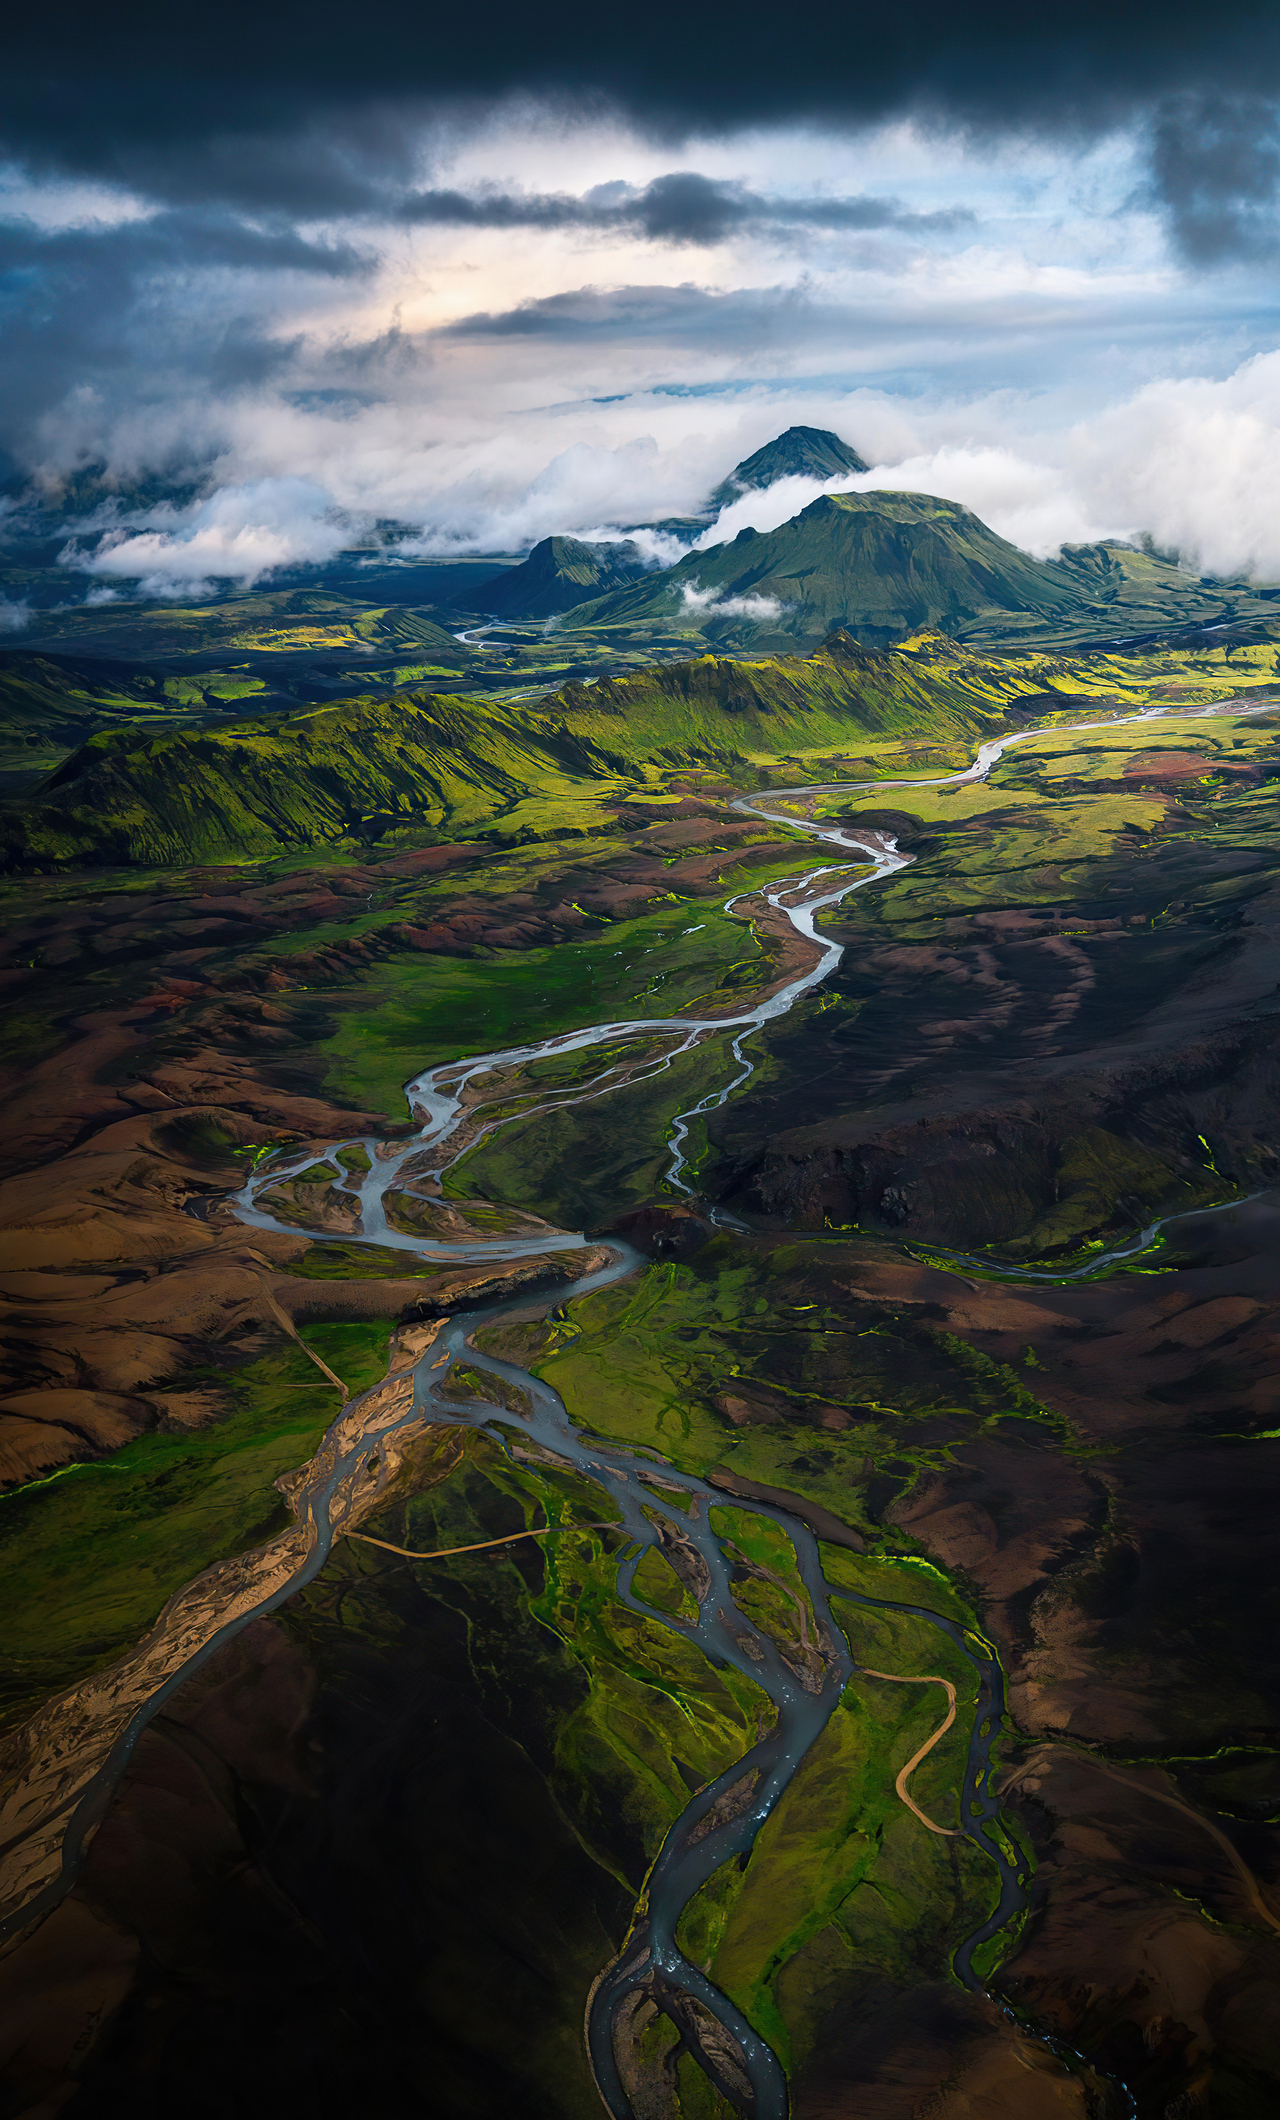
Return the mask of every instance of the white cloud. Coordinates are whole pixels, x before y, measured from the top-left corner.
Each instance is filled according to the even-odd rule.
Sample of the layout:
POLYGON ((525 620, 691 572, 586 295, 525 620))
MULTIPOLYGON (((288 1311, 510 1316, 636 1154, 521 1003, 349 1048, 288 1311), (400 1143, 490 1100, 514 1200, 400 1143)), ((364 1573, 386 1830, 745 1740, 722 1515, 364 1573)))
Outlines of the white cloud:
POLYGON ((1011 449, 979 445, 944 446, 930 453, 914 456, 890 467, 879 467, 856 483, 859 490, 885 489, 934 494, 961 502, 1003 537, 1038 557, 1055 556, 1064 543, 1090 542, 1107 536, 1128 537, 1135 531, 1132 515, 1111 519, 1089 493, 1075 490, 1056 467, 1023 457, 1011 449))
MULTIPOLYGON (((1184 377, 1156 381, 1090 417, 1007 444, 964 436, 964 426, 991 428, 990 408, 912 408, 916 428, 953 426, 959 436, 879 461, 868 474, 824 482, 791 478, 736 500, 696 542, 703 550, 728 541, 748 526, 766 533, 790 519, 823 492, 897 490, 937 495, 961 502, 998 533, 1037 557, 1052 557, 1066 544, 1150 534, 1160 548, 1178 550, 1186 564, 1205 574, 1280 581, 1280 351, 1255 357, 1224 378, 1184 377)), ((996 400, 994 410, 1013 425, 1026 411, 996 400)), ((859 441, 858 427, 846 420, 848 438, 859 441)))
POLYGON ((702 550, 729 541, 747 526, 765 533, 794 517, 823 493, 890 490, 934 495, 961 502, 1005 538, 1040 557, 1055 555, 1063 543, 1132 535, 1132 518, 1110 521, 1065 484, 1062 469, 1025 458, 1005 447, 946 444, 859 475, 825 481, 789 477, 758 493, 747 493, 725 509, 696 543, 702 550))
MULTIPOLYGON (((414 526, 409 550, 425 555, 521 550, 553 532, 613 540, 643 522, 694 513, 735 462, 792 422, 836 428, 876 469, 830 486, 795 479, 732 503, 699 545, 776 527, 825 490, 896 487, 951 496, 1036 555, 1104 535, 1150 534, 1210 570, 1280 578, 1280 529, 1272 527, 1280 461, 1280 354, 1249 351, 1276 338, 1274 291, 1265 275, 1195 282, 1172 263, 1157 218, 1138 199, 1136 137, 1118 135, 1083 151, 1029 137, 996 150, 940 129, 898 125, 826 133, 781 127, 684 143, 680 163, 763 194, 892 195, 920 214, 972 207, 979 223, 926 249, 828 232, 733 236, 706 259, 616 233, 326 224, 316 240, 356 241, 378 254, 377 271, 350 279, 192 264, 171 286, 158 274, 138 294, 143 358, 92 367, 47 416, 49 483, 105 461, 118 478, 204 480, 212 492, 193 507, 133 511, 84 525, 67 562, 150 595, 198 597, 221 579, 253 584, 285 566, 326 561, 378 516, 414 526), (244 329, 247 365, 206 384, 186 365, 234 319, 244 329), (498 319, 488 333, 441 330, 483 311, 498 319), (523 333, 520 304, 562 306, 523 333)), ((672 149, 598 116, 589 124, 513 104, 490 123, 424 139, 421 182, 533 193, 644 186, 672 167, 672 149)), ((103 226, 145 211, 121 191, 47 186, 0 172, 0 208, 55 228, 103 226)), ((649 565, 671 564, 683 542, 644 531, 636 538, 649 565)))
MULTIPOLYGON (((687 542, 670 533, 641 527, 628 530, 627 535, 636 548, 643 563, 650 569, 663 569, 676 564, 688 551, 687 542)), ((597 532, 600 538, 616 536, 615 532, 597 532)))
POLYGON ((553 533, 617 540, 628 522, 681 511, 673 496, 684 494, 685 481, 650 433, 607 442, 592 408, 582 408, 580 422, 590 437, 572 442, 534 470, 537 449, 546 447, 566 421, 512 421, 505 435, 462 446, 441 442, 413 466, 421 483, 401 504, 406 515, 426 515, 421 537, 405 550, 440 552, 522 549, 553 533), (433 492, 428 482, 432 468, 456 476, 433 492))
POLYGON ((726 596, 713 589, 704 590, 696 585, 685 582, 682 586, 682 601, 687 610, 700 614, 710 611, 719 616, 737 616, 756 621, 776 620, 787 606, 778 598, 766 595, 726 596))
POLYGON ((145 595, 197 596, 218 578, 252 584, 284 566, 329 560, 379 514, 419 526, 404 551, 426 555, 520 550, 553 533, 606 542, 633 534, 650 566, 671 565, 687 547, 668 533, 632 530, 636 522, 693 513, 735 461, 792 422, 832 427, 875 462, 871 473, 827 482, 791 478, 736 499, 695 542, 699 549, 730 541, 744 527, 771 531, 825 491, 894 489, 939 494, 968 506, 996 531, 1037 556, 1053 556, 1063 543, 1149 534, 1202 571, 1280 580, 1280 352, 1250 359, 1226 377, 1178 377, 1145 384, 1084 418, 1044 419, 1056 409, 1007 391, 956 401, 895 398, 885 391, 758 388, 713 399, 637 393, 606 406, 572 404, 480 416, 475 406, 444 394, 434 406, 380 403, 346 415, 260 403, 240 406, 223 458, 229 477, 210 498, 186 510, 164 508, 83 529, 66 560, 109 581, 141 580, 145 595))
POLYGON ((0 598, 0 632, 12 632, 19 631, 27 627, 31 619, 31 609, 26 601, 16 601, 0 598))
POLYGON ((1223 381, 1189 377, 1149 384, 1128 401, 1077 427, 1068 440, 1073 479, 1105 509, 1150 532, 1159 546, 1175 548, 1202 572, 1280 581, 1280 351, 1249 360, 1223 381))
POLYGON ((853 482, 847 478, 826 482, 804 477, 787 477, 764 489, 749 491, 720 511, 715 521, 696 540, 695 549, 707 549, 733 540, 743 529, 750 528, 764 533, 775 529, 798 514, 824 492, 849 490, 853 482))
POLYGON ((23 219, 44 230, 110 227, 129 220, 142 219, 155 210, 138 196, 106 183, 45 177, 37 179, 14 163, 0 163, 0 219, 23 219))
POLYGON ((136 581, 143 596, 162 598, 209 596, 217 579, 229 579, 248 586, 286 565, 329 560, 364 527, 339 514, 326 492, 308 480, 282 478, 222 489, 190 509, 161 508, 105 530, 91 550, 78 538, 64 549, 60 562, 83 572, 136 581))

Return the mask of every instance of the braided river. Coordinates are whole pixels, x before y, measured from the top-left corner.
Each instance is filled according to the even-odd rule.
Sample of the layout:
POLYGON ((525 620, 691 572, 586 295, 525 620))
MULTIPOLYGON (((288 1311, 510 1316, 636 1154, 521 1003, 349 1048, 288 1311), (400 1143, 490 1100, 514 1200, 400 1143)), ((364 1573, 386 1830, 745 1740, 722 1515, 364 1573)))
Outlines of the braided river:
MULTIPOLYGON (((926 1673, 877 1674, 859 1662, 856 1625, 838 1625, 831 1603, 913 1615, 944 1634, 973 1669, 965 1767, 952 1823, 919 1827, 968 1838, 992 1864, 992 1911, 953 1954, 955 1976, 976 1989, 975 1953, 1026 1908, 1023 1860, 1001 1829, 991 1761, 1005 1712, 1004 1678, 995 1651, 980 1636, 925 1606, 876 1599, 827 1583, 815 1533, 782 1507, 722 1491, 645 1451, 607 1443, 575 1426, 558 1394, 531 1372, 479 1349, 475 1334, 509 1316, 573 1299, 641 1270, 648 1262, 628 1244, 532 1224, 484 1233, 443 1208, 429 1227, 446 1170, 506 1121, 581 1102, 669 1069, 676 1058, 715 1039, 729 1042, 729 1079, 670 1122, 668 1187, 690 1197, 696 1180, 685 1154, 695 1120, 728 1098, 754 1071, 747 1042, 814 992, 838 964, 844 947, 816 931, 820 913, 904 868, 909 859, 885 833, 797 816, 795 808, 819 796, 984 780, 1005 749, 1043 731, 1030 729, 982 745, 968 770, 924 780, 827 783, 738 798, 733 807, 820 843, 793 877, 738 896, 768 904, 814 952, 809 968, 742 1013, 615 1021, 431 1067, 405 1086, 417 1132, 405 1141, 354 1138, 267 1159, 229 1204, 243 1224, 298 1234, 297 1223, 276 1219, 261 1199, 275 1185, 324 1163, 348 1226, 336 1241, 362 1240, 445 1264, 494 1264, 590 1247, 606 1261, 542 1299, 524 1291, 450 1316, 390 1398, 385 1385, 350 1401, 290 1490, 296 1526, 260 1553, 210 1572, 175 1599, 137 1656, 170 1633, 170 1650, 122 1702, 78 1779, 67 1766, 66 1722, 50 1721, 47 1748, 60 1743, 64 1794, 30 1829, 28 1844, 47 1848, 9 1897, 0 1939, 49 1910, 73 1883, 87 1841, 115 1792, 142 1730, 180 1684, 251 1620, 276 1609, 315 1577, 398 1435, 429 1423, 474 1428, 501 1446, 584 1475, 616 1513, 618 1600, 695 1643, 716 1666, 732 1666, 767 1694, 775 1719, 752 1748, 688 1800, 652 1863, 619 1955, 598 1975, 586 2009, 585 2039, 596 2082, 612 2120, 633 2120, 624 2067, 631 2023, 641 1998, 666 2014, 715 2085, 750 2120, 786 2120, 787 2079, 771 2047, 675 1941, 681 1915, 697 1890, 725 1864, 746 1855, 850 1684, 925 1679, 926 1673), (712 1509, 728 1505, 770 1520, 790 1540, 805 1598, 794 1596, 801 1655, 755 1625, 734 1599, 728 1541, 712 1528, 712 1509), (696 1617, 673 1617, 638 1598, 633 1579, 648 1549, 669 1558, 696 1607, 696 1617), (515 1388, 522 1411, 445 1392, 451 1370, 491 1376, 499 1399, 515 1388), (427 1228, 408 1235, 387 1208, 389 1192, 422 1200, 427 1228), (203 1584, 206 1621, 180 1639, 172 1615, 203 1584), (233 1576, 242 1593, 220 1606, 218 1583, 233 1576)), ((1072 727, 1076 730, 1161 718, 1152 711, 1072 727)), ((726 1232, 741 1226, 712 1209, 702 1210, 726 1232)), ((1092 1274, 1129 1248, 1090 1260, 1092 1274)))

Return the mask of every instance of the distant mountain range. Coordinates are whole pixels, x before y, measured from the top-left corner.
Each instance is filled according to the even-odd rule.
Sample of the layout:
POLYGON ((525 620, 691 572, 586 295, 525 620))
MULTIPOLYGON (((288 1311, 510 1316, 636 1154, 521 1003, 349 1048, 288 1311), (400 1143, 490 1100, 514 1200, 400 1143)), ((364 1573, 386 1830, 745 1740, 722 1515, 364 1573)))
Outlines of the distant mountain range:
MULTIPOLYGON (((1116 541, 1065 547, 1057 560, 1037 560, 999 535, 960 503, 934 496, 881 490, 823 494, 772 532, 744 529, 730 542, 689 551, 672 566, 654 567, 634 538, 602 545, 566 538, 544 539, 523 563, 456 597, 457 607, 510 620, 558 618, 565 634, 660 640, 701 637, 710 644, 760 653, 815 644, 838 626, 880 647, 928 628, 971 642, 1073 643, 1280 616, 1279 591, 1198 579, 1165 557, 1116 541)), ((789 476, 839 480, 867 468, 856 452, 834 433, 797 426, 743 461, 715 490, 705 516, 680 524, 686 542, 705 535, 719 511, 749 490, 762 490, 789 476)))
POLYGON ((54 687, 67 704, 42 722, 36 706, 58 674, 13 675, 12 702, 0 684, 0 769, 28 778, 54 729, 100 729, 131 709, 162 714, 196 698, 217 714, 251 691, 268 700, 331 700, 351 681, 382 693, 447 675, 460 690, 502 690, 688 657, 706 648, 739 656, 808 653, 838 627, 873 647, 887 647, 925 628, 976 647, 1063 647, 1192 636, 1204 627, 1274 628, 1280 620, 1280 587, 1199 578, 1165 556, 1114 540, 1066 547, 1053 559, 1034 559, 950 498, 865 488, 822 493, 777 527, 713 542, 723 511, 748 494, 774 489, 773 518, 790 479, 845 486, 866 470, 861 455, 834 432, 794 426, 739 463, 692 516, 624 528, 603 539, 551 535, 522 560, 495 553, 487 563, 399 558, 395 538, 315 567, 289 569, 252 591, 227 580, 186 603, 121 594, 104 604, 49 553, 25 552, 26 566, 0 571, 0 597, 29 608, 28 624, 3 642, 6 670, 16 654, 72 661, 54 687), (96 661, 131 665, 127 676, 88 669, 96 661))

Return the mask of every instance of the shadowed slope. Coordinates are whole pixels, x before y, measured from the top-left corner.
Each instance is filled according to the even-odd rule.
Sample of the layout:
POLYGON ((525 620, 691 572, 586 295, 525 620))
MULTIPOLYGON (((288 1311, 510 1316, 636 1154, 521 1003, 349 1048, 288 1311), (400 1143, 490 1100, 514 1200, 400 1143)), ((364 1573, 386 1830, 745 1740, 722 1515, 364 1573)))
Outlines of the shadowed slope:
POLYGON ((547 618, 628 584, 645 571, 638 549, 629 541, 595 544, 564 536, 553 536, 540 541, 520 566, 505 568, 477 590, 465 589, 452 601, 466 610, 513 618, 547 618))

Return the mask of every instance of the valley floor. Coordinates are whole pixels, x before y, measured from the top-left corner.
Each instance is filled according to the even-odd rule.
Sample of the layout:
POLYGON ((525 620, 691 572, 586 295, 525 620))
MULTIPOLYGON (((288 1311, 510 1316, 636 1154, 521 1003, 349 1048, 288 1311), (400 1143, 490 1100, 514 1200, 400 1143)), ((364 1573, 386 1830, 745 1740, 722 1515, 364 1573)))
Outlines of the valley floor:
MULTIPOLYGON (((900 784, 960 767, 973 745, 889 732, 803 772, 687 759, 601 783, 589 834, 545 823, 533 838, 401 833, 172 868, 68 871, 9 882, 1 1275, 9 1379, 0 1406, 0 1558, 7 1586, 0 1796, 19 1787, 49 1700, 102 1695, 183 1585, 297 1533, 290 1505, 339 1407, 420 1358, 442 1316, 519 1295, 475 1345, 554 1387, 578 1428, 723 1494, 713 1514, 741 1610, 802 1667, 812 1622, 756 1501, 789 1509, 816 1534, 838 1621, 862 1670, 954 1684, 959 1714, 910 1777, 927 1821, 958 1823, 975 1666, 907 1608, 924 1606, 997 1655, 1009 1704, 991 1775, 1029 1906, 974 1959, 988 1993, 959 1985, 952 1957, 995 1903, 995 1874, 967 1841, 931 1831, 895 1786, 940 1720, 939 1687, 853 1681, 745 1859, 717 1871, 687 1906, 678 1941, 779 2055, 797 2120, 1265 2115, 1280 2095, 1280 1733, 1273 1542, 1280 1239, 1275 996, 1280 987, 1280 718, 1263 697, 1205 717, 1190 699, 1139 725, 1046 729, 974 786, 900 784), (409 1139, 403 1084, 426 1068, 584 1024, 653 1019, 652 1061, 590 1099, 576 1058, 514 1065, 484 1086, 495 1117, 435 1188, 412 1171, 371 1243, 324 1150, 409 1139), (796 942, 762 893, 816 863, 785 817, 895 836, 911 865, 821 916, 845 954, 821 987, 749 1041, 755 1072, 737 1091, 724 1035, 670 1058, 657 1019, 727 1017, 794 975, 796 942), (569 1252, 502 1267, 447 1257, 444 1238, 551 1228, 636 1244, 635 1273, 575 1298, 569 1252), (256 1168, 271 1179, 271 1228, 246 1227, 225 1205, 256 1168), (667 1181, 671 1119, 696 1103, 687 1198, 667 1181), (776 816, 731 807, 749 777, 776 816)), ((231 1638, 162 1703, 124 1765, 69 1892, 0 1955, 6 2113, 431 2113, 559 2119, 601 2110, 581 2039, 586 1995, 623 1940, 653 1860, 692 1796, 765 1735, 765 1695, 666 1626, 690 1591, 681 1567, 651 1551, 635 1576, 650 1619, 618 1595, 619 1544, 596 1482, 534 1451, 426 1417, 387 1458, 350 1524, 412 1553, 470 1547, 557 1520, 575 1532, 415 1564, 370 1542, 338 1539, 311 1581, 231 1638)), ((723 2120, 737 2108, 672 2021, 637 2011, 628 2035, 636 2114, 723 2120)), ((449 1389, 493 1405, 493 1379, 462 1365, 449 1389)), ((18 1917, 24 1823, 5 1854, 18 1917)))

